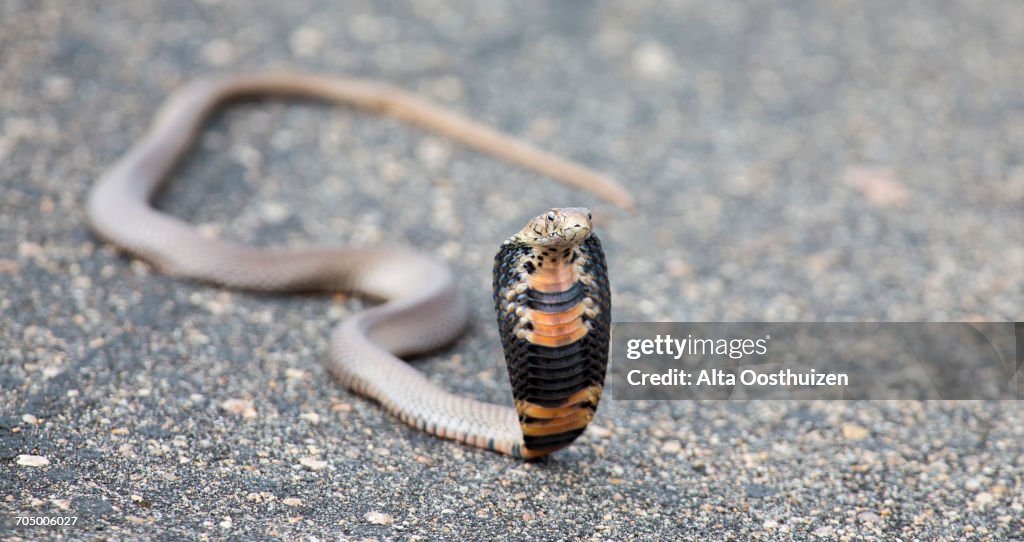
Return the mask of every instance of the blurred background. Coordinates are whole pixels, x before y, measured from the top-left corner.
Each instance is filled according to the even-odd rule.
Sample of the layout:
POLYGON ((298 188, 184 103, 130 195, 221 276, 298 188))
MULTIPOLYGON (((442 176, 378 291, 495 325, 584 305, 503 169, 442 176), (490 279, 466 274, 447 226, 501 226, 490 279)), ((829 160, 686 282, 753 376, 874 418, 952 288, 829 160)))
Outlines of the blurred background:
POLYGON ((282 69, 382 79, 620 179, 639 200, 632 217, 583 194, 391 120, 311 102, 251 101, 218 113, 159 201, 161 208, 224 237, 255 243, 409 244, 449 261, 474 305, 474 326, 455 347, 422 362, 430 377, 461 393, 508 404, 508 387, 490 307, 490 266, 498 243, 548 206, 592 206, 611 266, 616 321, 1010 321, 1024 318, 1024 5, 1017 2, 406 2, 58 1, 6 0, 0 8, 0 381, 0 511, 51 515, 78 512, 88 529, 135 536, 157 526, 190 537, 273 537, 701 539, 845 538, 1024 539, 1024 426, 1016 403, 604 402, 594 428, 575 446, 544 463, 525 465, 421 435, 332 383, 322 364, 330 328, 363 305, 351 298, 253 296, 170 279, 96 241, 83 224, 82 203, 91 184, 145 129, 159 104, 172 90, 199 76, 282 69), (45 468, 16 466, 14 457, 28 453, 49 458, 45 468))

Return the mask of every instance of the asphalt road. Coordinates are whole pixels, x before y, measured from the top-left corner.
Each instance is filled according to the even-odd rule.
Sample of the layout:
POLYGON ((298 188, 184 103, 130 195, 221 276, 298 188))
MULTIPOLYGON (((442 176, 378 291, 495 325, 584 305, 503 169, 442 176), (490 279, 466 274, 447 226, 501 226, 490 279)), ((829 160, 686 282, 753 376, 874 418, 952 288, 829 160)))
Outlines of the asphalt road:
POLYGON ((98 241, 85 228, 81 203, 94 179, 144 130, 158 104, 172 89, 197 76, 280 67, 385 79, 613 175, 629 185, 640 203, 637 216, 624 215, 582 194, 392 121, 313 103, 249 102, 218 114, 158 205, 227 238, 257 243, 409 244, 449 260, 474 304, 474 326, 454 347, 417 363, 437 382, 480 399, 510 401, 489 299, 491 260, 499 242, 550 206, 591 205, 610 259, 617 321, 1021 321, 1024 314, 1024 5, 1018 2, 754 2, 410 2, 51 1, 9 0, 0 3, 0 489, 0 539, 87 539, 1024 540, 1024 414, 1018 402, 839 402, 811 401, 603 402, 594 427, 575 446, 545 461, 526 464, 420 434, 332 382, 322 365, 330 328, 363 305, 355 298, 253 296, 167 278, 98 241), (75 527, 14 529, 12 516, 76 516, 75 527))

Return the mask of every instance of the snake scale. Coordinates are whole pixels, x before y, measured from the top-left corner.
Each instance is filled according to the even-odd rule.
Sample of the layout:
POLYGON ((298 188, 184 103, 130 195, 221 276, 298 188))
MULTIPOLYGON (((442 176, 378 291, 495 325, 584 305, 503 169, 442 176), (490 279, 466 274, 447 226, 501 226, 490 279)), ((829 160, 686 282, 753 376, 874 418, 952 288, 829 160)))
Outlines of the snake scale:
POLYGON ((399 358, 439 348, 454 339, 467 324, 467 311, 452 272, 441 262, 404 248, 254 247, 203 236, 194 226, 152 207, 151 199, 201 131, 206 118, 220 106, 243 97, 276 96, 327 100, 416 124, 484 152, 589 191, 629 210, 633 200, 622 186, 595 171, 550 154, 396 88, 376 81, 286 73, 229 76, 195 81, 171 95, 158 112, 148 132, 100 177, 89 195, 86 212, 91 227, 101 237, 168 274, 238 289, 268 292, 347 291, 383 301, 339 324, 331 334, 327 367, 343 385, 380 403, 404 422, 438 436, 522 458, 537 458, 569 444, 589 423, 599 400, 607 354, 610 301, 604 258, 597 236, 592 235, 589 211, 578 208, 554 209, 536 218, 503 244, 495 260, 494 297, 516 408, 482 402, 446 391, 399 358))

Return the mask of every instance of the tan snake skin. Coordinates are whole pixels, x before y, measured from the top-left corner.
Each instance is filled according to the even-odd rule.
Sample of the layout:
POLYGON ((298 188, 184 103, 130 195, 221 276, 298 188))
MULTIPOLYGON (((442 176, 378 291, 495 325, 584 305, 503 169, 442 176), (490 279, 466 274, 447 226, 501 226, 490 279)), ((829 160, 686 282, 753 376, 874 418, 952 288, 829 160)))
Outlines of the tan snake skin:
POLYGON ((353 292, 385 301, 341 323, 332 333, 329 351, 329 369, 343 385, 378 402, 403 421, 435 435, 517 456, 524 441, 515 409, 452 394, 434 384, 398 357, 431 350, 447 344, 464 328, 467 313, 450 270, 444 264, 412 251, 400 249, 308 248, 258 248, 204 237, 190 224, 152 208, 150 199, 200 132, 207 116, 220 106, 239 97, 272 95, 314 98, 345 104, 417 124, 487 153, 592 192, 625 209, 632 209, 633 200, 625 189, 612 180, 592 170, 550 154, 390 86, 371 81, 298 74, 262 74, 196 81, 171 96, 161 108, 147 134, 101 177, 89 195, 87 217, 95 233, 171 275, 211 282, 225 287, 268 292, 325 291, 353 292))

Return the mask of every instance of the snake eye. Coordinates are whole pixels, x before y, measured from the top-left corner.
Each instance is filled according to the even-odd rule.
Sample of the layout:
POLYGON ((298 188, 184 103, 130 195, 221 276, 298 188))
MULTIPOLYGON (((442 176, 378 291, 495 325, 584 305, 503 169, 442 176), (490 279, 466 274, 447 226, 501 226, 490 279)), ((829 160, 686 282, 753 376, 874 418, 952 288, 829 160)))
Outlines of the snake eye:
POLYGON ((547 215, 547 220, 550 221, 554 221, 556 214, 554 211, 549 211, 547 215))

